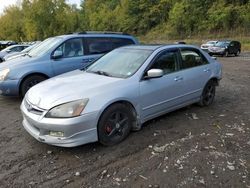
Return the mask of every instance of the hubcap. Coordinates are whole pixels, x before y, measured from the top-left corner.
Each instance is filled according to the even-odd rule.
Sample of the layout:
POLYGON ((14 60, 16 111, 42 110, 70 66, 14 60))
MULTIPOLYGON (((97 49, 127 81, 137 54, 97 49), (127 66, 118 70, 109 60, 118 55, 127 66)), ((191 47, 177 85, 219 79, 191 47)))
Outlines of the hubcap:
POLYGON ((128 126, 128 117, 125 113, 119 112, 113 112, 115 113, 111 114, 107 120, 107 121, 104 128, 105 132, 108 137, 121 137, 127 128, 128 126))
POLYGON ((207 105, 211 103, 213 100, 215 92, 214 86, 211 85, 207 87, 204 98, 204 101, 207 105))

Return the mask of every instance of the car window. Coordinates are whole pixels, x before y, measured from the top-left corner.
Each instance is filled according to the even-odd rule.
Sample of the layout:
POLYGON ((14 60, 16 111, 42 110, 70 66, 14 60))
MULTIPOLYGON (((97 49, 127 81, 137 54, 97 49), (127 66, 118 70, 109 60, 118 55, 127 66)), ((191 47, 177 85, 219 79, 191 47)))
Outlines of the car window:
POLYGON ((101 37, 88 37, 84 40, 86 41, 87 49, 87 54, 101 54, 109 52, 112 50, 112 44, 109 38, 101 37))
POLYGON ((150 68, 151 69, 159 69, 163 70, 164 74, 168 74, 174 72, 178 70, 178 57, 177 52, 170 52, 166 51, 166 52, 161 53, 155 60, 153 64, 150 68))
POLYGON ((123 46, 134 44, 136 43, 133 41, 133 40, 125 38, 112 38, 110 39, 113 44, 113 49, 123 46))
POLYGON ((208 64, 208 62, 202 54, 195 50, 191 50, 181 49, 181 56, 182 60, 181 69, 184 69, 198 66, 208 64))
POLYGON ((61 54, 62 54, 64 58, 75 57, 82 56, 84 53, 82 39, 80 38, 74 38, 76 39, 72 39, 68 40, 58 47, 56 50, 57 51, 61 52, 61 54))

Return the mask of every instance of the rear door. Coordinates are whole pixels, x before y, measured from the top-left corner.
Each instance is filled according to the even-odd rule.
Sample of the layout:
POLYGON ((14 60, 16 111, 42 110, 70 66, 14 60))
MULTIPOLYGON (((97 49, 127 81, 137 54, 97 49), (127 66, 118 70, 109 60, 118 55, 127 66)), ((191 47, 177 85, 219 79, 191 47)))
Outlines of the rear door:
POLYGON ((204 87, 210 78, 212 73, 211 70, 212 70, 212 66, 205 57, 198 49, 190 48, 182 48, 180 49, 181 57, 181 67, 180 65, 181 72, 183 76, 184 82, 184 87, 185 91, 183 97, 185 101, 193 101, 199 99, 202 93, 204 87))
POLYGON ((82 38, 74 38, 66 41, 57 48, 53 53, 54 53, 58 52, 62 54, 62 57, 57 59, 51 59, 54 72, 55 75, 57 75, 74 70, 83 68, 82 63, 82 62, 84 55, 83 41, 82 38))

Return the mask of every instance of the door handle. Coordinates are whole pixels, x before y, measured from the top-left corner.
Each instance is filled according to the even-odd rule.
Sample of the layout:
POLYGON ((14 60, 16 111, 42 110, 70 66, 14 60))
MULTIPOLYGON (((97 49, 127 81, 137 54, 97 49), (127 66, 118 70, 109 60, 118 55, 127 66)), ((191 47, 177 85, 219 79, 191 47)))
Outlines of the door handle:
POLYGON ((183 77, 177 76, 177 78, 176 76, 174 80, 176 81, 180 81, 183 80, 183 77))
POLYGON ((206 72, 210 72, 210 70, 211 69, 207 68, 202 71, 206 72))

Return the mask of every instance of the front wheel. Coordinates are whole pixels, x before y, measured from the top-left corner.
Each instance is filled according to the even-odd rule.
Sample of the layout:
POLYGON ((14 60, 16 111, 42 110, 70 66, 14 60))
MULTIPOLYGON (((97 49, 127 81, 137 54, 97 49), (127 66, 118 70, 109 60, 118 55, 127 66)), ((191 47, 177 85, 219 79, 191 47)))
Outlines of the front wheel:
POLYGON ((38 75, 34 75, 32 76, 31 76, 27 78, 23 81, 21 85, 20 90, 21 97, 24 97, 27 92, 30 88, 43 81, 47 79, 43 76, 38 75))
POLYGON ((215 94, 216 89, 215 84, 211 79, 206 85, 203 90, 201 98, 199 104, 201 106, 208 106, 212 104, 214 100, 215 94))
POLYGON ((98 124, 98 130, 99 142, 104 145, 109 146, 114 145, 120 142, 126 138, 129 134, 132 126, 132 124, 134 121, 134 116, 132 111, 130 107, 124 104, 123 104, 118 103, 111 106, 107 109, 106 109, 102 115, 98 124))
POLYGON ((235 56, 239 56, 240 54, 240 50, 238 50, 235 54, 235 56))

